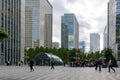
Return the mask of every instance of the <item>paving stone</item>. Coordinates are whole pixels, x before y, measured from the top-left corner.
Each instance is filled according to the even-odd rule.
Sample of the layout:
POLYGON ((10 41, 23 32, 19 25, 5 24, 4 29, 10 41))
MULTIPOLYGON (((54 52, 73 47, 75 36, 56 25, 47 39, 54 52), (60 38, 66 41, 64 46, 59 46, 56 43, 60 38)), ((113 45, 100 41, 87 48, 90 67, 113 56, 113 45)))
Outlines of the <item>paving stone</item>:
POLYGON ((25 66, 21 67, 17 66, 0 66, 0 80, 120 80, 120 68, 115 68, 116 70, 115 74, 112 70, 110 73, 109 73, 107 68, 102 68, 102 71, 100 72, 95 70, 94 67, 90 67, 92 68, 88 67, 83 68, 77 67, 67 67, 59 66, 55 66, 55 69, 53 70, 50 69, 50 66, 34 66, 34 70, 36 71, 30 72, 29 67, 30 66, 25 66))

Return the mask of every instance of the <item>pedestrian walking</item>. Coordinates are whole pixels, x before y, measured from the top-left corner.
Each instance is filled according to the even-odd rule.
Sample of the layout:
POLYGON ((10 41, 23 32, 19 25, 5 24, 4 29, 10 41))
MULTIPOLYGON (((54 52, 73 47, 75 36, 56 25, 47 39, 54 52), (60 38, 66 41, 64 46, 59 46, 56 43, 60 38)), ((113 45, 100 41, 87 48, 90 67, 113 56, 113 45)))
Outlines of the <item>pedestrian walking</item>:
POLYGON ((63 65, 64 63, 64 68, 66 64, 64 61, 63 65))
POLYGON ((95 63, 95 70, 97 70, 98 66, 98 60, 96 60, 95 63))
POLYGON ((99 66, 99 71, 101 71, 101 69, 102 61, 100 59, 96 59, 98 60, 95 62, 95 69, 96 71, 99 66))
POLYGON ((9 66, 10 65, 10 61, 6 61, 6 65, 9 66))
POLYGON ((51 63, 51 69, 54 69, 54 60, 52 58, 51 63))
POLYGON ((34 71, 33 64, 34 66, 34 61, 31 59, 29 63, 30 68, 30 72, 34 71))
POLYGON ((113 65, 111 58, 108 63, 108 71, 109 73, 111 68, 115 73, 115 68, 114 70, 113 65))
POLYGON ((99 71, 101 71, 102 60, 101 62, 100 58, 98 62, 99 71))

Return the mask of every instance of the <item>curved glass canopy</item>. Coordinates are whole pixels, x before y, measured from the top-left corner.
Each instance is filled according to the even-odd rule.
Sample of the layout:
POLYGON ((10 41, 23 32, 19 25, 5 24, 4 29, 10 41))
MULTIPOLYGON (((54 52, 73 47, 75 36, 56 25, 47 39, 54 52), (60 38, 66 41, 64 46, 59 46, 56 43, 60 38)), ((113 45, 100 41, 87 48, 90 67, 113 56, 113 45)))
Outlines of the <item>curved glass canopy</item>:
POLYGON ((50 65, 50 61, 53 60, 54 60, 55 64, 55 65, 59 65, 63 64, 63 63, 62 59, 57 56, 50 53, 38 53, 35 57, 35 64, 38 65, 50 65))

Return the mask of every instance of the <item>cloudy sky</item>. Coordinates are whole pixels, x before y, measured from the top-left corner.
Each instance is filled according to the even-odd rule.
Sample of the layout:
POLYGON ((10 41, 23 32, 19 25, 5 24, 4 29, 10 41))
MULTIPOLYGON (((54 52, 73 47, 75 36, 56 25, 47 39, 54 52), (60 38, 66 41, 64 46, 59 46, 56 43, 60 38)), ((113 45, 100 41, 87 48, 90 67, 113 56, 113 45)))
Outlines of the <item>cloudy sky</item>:
POLYGON ((79 23, 79 41, 84 41, 82 40, 86 41, 87 49, 89 46, 89 34, 92 33, 99 33, 101 37, 101 48, 102 50, 102 46, 103 40, 102 42, 103 36, 104 35, 102 35, 107 22, 107 6, 108 0, 50 0, 48 1, 52 4, 53 8, 53 42, 57 42, 61 43, 61 16, 65 14, 63 13, 74 13, 79 23))

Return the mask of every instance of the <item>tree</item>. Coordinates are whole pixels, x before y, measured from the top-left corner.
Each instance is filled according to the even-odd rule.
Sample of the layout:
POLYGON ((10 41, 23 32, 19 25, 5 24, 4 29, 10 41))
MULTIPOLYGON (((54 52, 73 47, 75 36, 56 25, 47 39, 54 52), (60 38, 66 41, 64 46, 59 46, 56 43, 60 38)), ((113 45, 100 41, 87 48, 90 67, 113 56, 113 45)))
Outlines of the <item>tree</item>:
MULTIPOLYGON (((3 29, 0 29, 0 42, 1 43, 1 42, 3 39, 7 39, 8 37, 7 31, 6 33, 3 29)), ((3 63, 3 59, 5 55, 3 54, 0 55, 1 61, 1 65, 3 63)), ((1 51, 0 50, 0 52, 1 52, 1 51)), ((1 44, 0 44, 0 45, 1 45, 1 44)))
POLYGON ((52 54, 56 55, 58 50, 54 47, 51 52, 52 54))
POLYGON ((75 61, 76 59, 76 54, 77 50, 74 48, 71 50, 69 50, 69 61, 75 61))
POLYGON ((39 47, 36 47, 34 50, 34 56, 36 56, 40 51, 39 47))
POLYGON ((45 52, 45 48, 41 46, 40 48, 40 52, 45 52))
POLYGON ((44 48, 46 53, 49 53, 49 49, 50 48, 46 47, 44 48))
POLYGON ((0 29, 0 40, 7 39, 8 37, 8 33, 6 32, 2 29, 0 29))
POLYGON ((102 52, 103 55, 106 59, 106 61, 109 61, 109 59, 116 60, 112 53, 113 53, 112 49, 108 48, 105 48, 102 52))
POLYGON ((94 53, 93 56, 95 60, 103 56, 102 55, 99 51, 98 51, 94 53))
POLYGON ((29 59, 34 59, 35 55, 34 53, 34 49, 32 48, 30 48, 27 52, 27 57, 28 55, 29 59))

